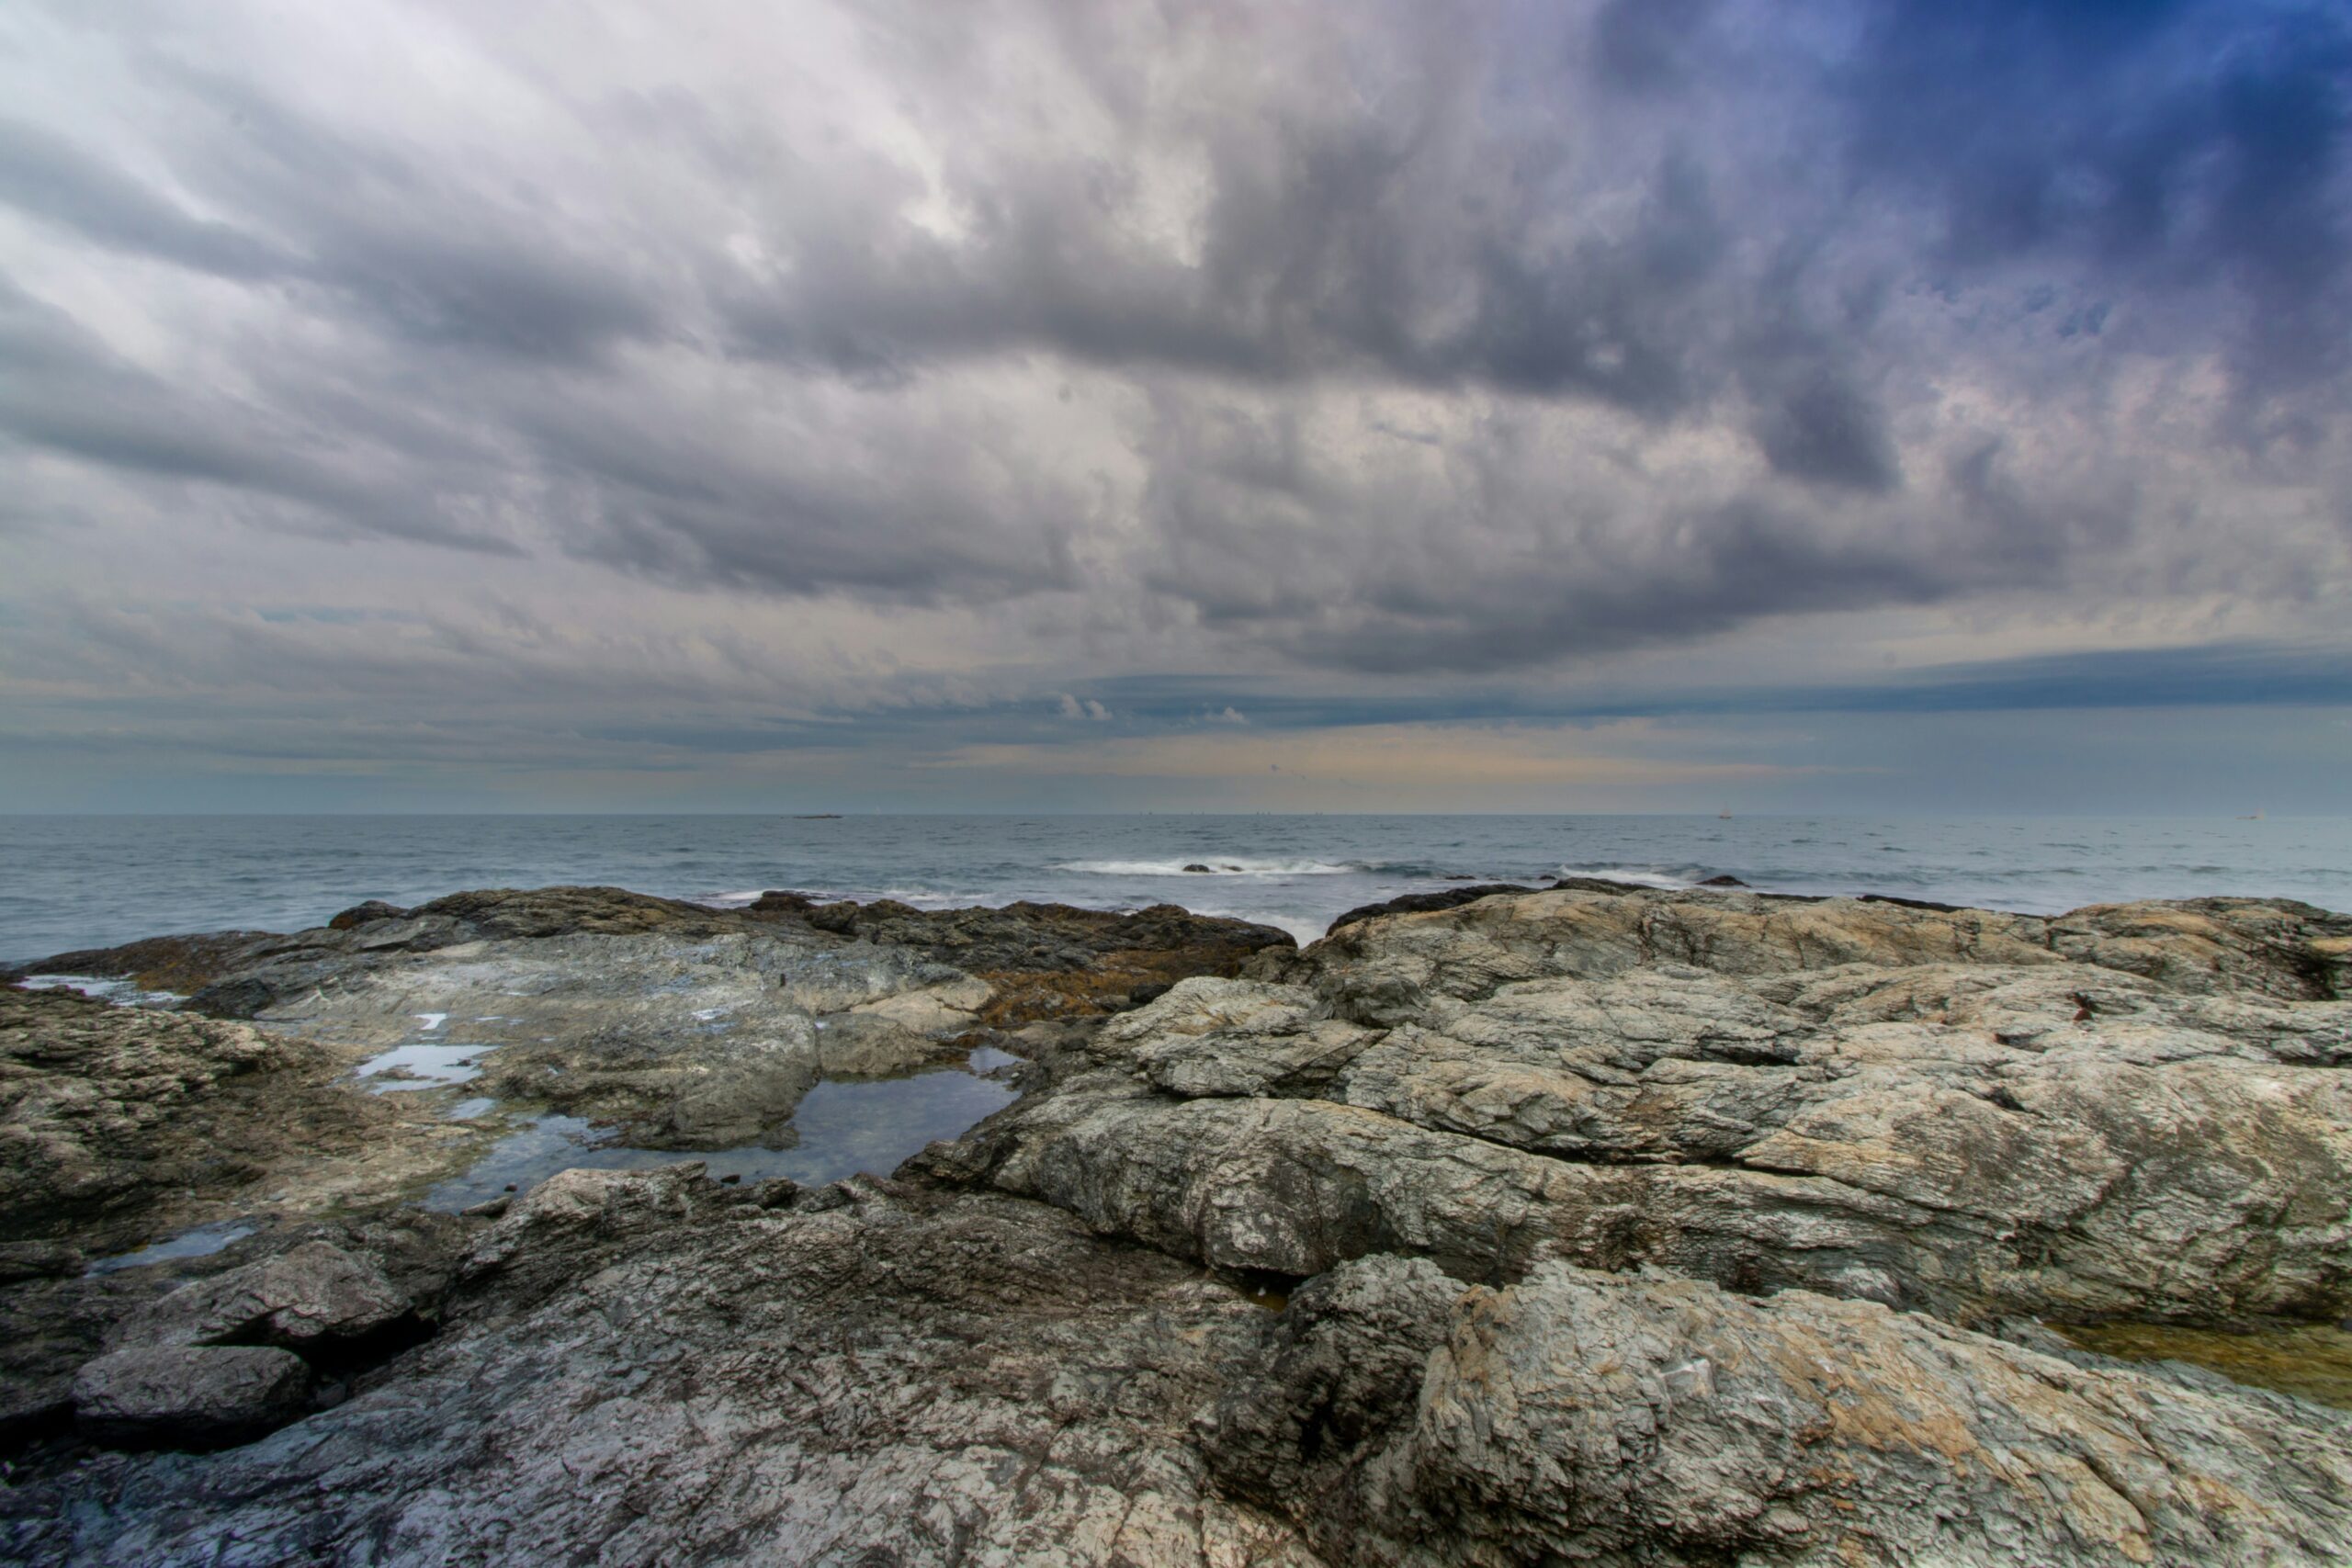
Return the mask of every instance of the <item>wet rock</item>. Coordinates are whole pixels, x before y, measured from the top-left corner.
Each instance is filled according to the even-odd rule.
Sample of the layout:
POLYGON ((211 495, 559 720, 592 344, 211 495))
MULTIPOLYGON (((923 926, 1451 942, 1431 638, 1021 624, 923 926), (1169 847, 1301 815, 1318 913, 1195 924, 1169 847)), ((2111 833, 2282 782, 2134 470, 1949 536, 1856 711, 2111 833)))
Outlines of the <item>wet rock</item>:
POLYGON ((68 991, 0 988, 0 1226, 19 1241, 65 1243, 96 1257, 125 1252, 229 1213, 280 1183, 322 1203, 386 1196, 446 1158, 457 1132, 388 1098, 354 1093, 340 1083, 356 1057, 312 1042, 264 1033, 246 1025, 148 1010, 111 1007, 68 991))
MULTIPOLYGON (((454 1277, 470 1226, 453 1217, 391 1207, 383 1218, 347 1219, 288 1226, 236 1242, 218 1254, 91 1275, 76 1272, 16 1282, 0 1289, 0 1443, 19 1442, 71 1422, 73 1377, 83 1365, 105 1352, 182 1337, 134 1327, 176 1290, 196 1291, 227 1274, 248 1275, 274 1256, 322 1243, 362 1266, 373 1289, 385 1290, 403 1309, 379 1331, 285 1339, 313 1360, 324 1359, 339 1371, 380 1359, 426 1333, 454 1277)), ((267 1338, 270 1333, 254 1333, 250 1317, 245 1331, 217 1336, 225 1338, 267 1338)))
POLYGON ((1727 874, 1720 874, 1700 881, 1696 886, 1703 887, 1724 887, 1727 888, 1745 887, 1748 886, 1741 880, 1727 874))
POLYGON ((853 901, 842 901, 815 907, 807 912, 806 919, 810 928, 842 935, 854 934, 861 906, 853 901))
POLYGON ((247 976, 216 982, 200 987, 186 1003, 187 1010, 212 1018, 227 1020, 253 1020, 277 1002, 280 994, 277 987, 264 978, 247 976))
POLYGON ((1212 1484, 1192 1423, 1214 1401, 1227 1360, 1254 1348, 1266 1313, 1189 1266, 1091 1237, 1067 1214, 1002 1197, 872 1184, 831 1210, 763 1209, 712 1183, 665 1173, 608 1173, 518 1207, 505 1260, 461 1287, 447 1331, 293 1429, 203 1459, 112 1452, 0 1491, 0 1558, 66 1564, 190 1561, 601 1562, 1039 1562, 1315 1568, 1294 1527, 1212 1484))
POLYGON ((1207 864, 1199 863, 1193 863, 1185 865, 1182 868, 1184 873, 1193 874, 1212 874, 1213 868, 1207 864))
POLYGON ((301 1415, 306 1407, 311 1382, 311 1369, 300 1358, 282 1349, 255 1347, 166 1346, 123 1349, 100 1358, 85 1367, 74 1382, 73 1396, 76 1422, 85 1434, 98 1441, 126 1446, 167 1446, 202 1449, 249 1441, 301 1415))
POLYGON ((130 979, 144 990, 186 995, 196 991, 225 973, 260 961, 287 939, 272 932, 236 931, 223 932, 158 936, 107 949, 73 951, 28 963, 0 967, 0 981, 36 974, 53 974, 130 979))
POLYGON ((120 1335, 125 1345, 181 1345, 265 1344, 300 1351, 363 1341, 389 1330, 410 1315, 412 1303, 391 1285, 379 1268, 323 1241, 303 1244, 273 1257, 181 1287, 130 1315, 120 1335))
POLYGON ((340 912, 327 921, 328 929, 340 931, 379 921, 408 919, 410 911, 384 901, 371 899, 340 912))
POLYGON ((10 1241, 0 1244, 0 1286, 29 1280, 79 1274, 88 1259, 79 1248, 58 1241, 10 1241))
MULTIPOLYGON (((1000 908, 923 911, 888 900, 818 906, 793 894, 764 897, 751 910, 718 910, 605 887, 454 894, 411 909, 356 908, 345 923, 282 937, 243 938, 209 951, 207 980, 188 1005, 196 1011, 296 1029, 311 1039, 371 1052, 425 1040, 479 1043, 477 1091, 605 1123, 629 1144, 689 1151, 729 1147, 770 1136, 824 1073, 889 1077, 958 1061, 977 1031, 1018 1029, 1035 1020, 1100 1018, 1190 974, 1233 974, 1258 955, 1295 946, 1286 932, 1166 906, 1124 914, 1023 902, 1000 908), (423 1019, 447 1020, 447 1033, 422 1032, 423 1019)), ((76 955, 89 973, 114 974, 156 956, 145 949, 76 955)))
POLYGON ((1390 914, 1435 911, 1457 908, 1494 895, 1534 892, 1533 887, 1516 884, 1479 884, 1430 892, 1404 895, 1390 899, 1354 908, 1339 915, 1327 929, 1327 935, 1363 920, 1390 914))
POLYGON ((2352 1427, 2333 1413, 2273 1395, 2231 1393, 2088 1358, 2054 1358, 1882 1307, 1792 1292, 1757 1303, 1692 1280, 1606 1276, 1547 1263, 1513 1288, 1466 1290, 1428 1264, 1380 1258, 1346 1267, 1302 1292, 1269 1332, 1255 1371, 1229 1381, 1204 1437, 1218 1480, 1293 1522, 1335 1561, 1442 1563, 1533 1562, 2007 1564, 2338 1561, 2352 1550, 2352 1427))

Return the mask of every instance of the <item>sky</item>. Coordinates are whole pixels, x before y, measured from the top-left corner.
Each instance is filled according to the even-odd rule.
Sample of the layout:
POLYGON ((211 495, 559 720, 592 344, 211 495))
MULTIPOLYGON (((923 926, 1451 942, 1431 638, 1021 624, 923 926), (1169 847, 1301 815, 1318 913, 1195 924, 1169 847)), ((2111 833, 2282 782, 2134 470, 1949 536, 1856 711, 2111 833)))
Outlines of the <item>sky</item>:
POLYGON ((16 0, 0 10, 0 810, 1629 810, 2293 813, 2352 808, 2352 11, 2301 0, 1623 0, 1551 2, 518 0, 16 0))

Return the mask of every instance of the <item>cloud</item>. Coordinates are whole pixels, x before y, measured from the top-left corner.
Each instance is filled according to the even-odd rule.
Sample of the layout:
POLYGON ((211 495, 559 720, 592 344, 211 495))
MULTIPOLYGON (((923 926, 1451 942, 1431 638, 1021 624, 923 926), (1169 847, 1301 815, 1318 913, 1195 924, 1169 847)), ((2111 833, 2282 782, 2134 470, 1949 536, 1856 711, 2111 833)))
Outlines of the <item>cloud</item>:
POLYGON ((0 621, 9 670, 95 672, 307 704, 329 693, 491 694, 595 728, 598 694, 714 693, 707 745, 763 744, 752 693, 802 716, 1024 711, 1023 724, 1147 722, 1120 682, 1176 681, 1192 730, 1272 735, 1295 716, 1534 707, 1673 659, 1683 696, 1794 687, 1743 652, 1896 621, 1935 627, 1990 669, 2027 626, 2064 626, 2088 644, 2343 643, 2352 536, 2352 28, 2318 0, 1953 7, 1917 0, 1824 0, 1772 19, 1709 0, 1080 7, 1034 0, 809 7, 791 23, 729 0, 567 12, 356 0, 331 17, 247 6, 23 6, 0 119, 0 517, 29 604, 103 581, 104 615, 0 621), (297 603, 353 618, 267 629, 297 603))
POLYGON ((270 245, 231 226, 193 215, 100 158, 34 126, 0 118, 0 198, 21 211, 62 226, 99 245, 139 254, 230 278, 254 279, 284 275, 293 263, 270 245))

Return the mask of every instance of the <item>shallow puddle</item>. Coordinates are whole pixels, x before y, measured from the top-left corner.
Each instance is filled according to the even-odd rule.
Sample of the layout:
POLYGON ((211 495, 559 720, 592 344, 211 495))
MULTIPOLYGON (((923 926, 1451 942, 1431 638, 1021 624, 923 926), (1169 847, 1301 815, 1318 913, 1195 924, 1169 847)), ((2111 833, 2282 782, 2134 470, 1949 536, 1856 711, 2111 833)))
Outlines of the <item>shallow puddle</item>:
POLYGON ((368 1086, 376 1092, 433 1089, 465 1082, 480 1075, 473 1058, 493 1047, 471 1043, 411 1043, 398 1046, 368 1058, 356 1068, 357 1077, 379 1079, 368 1086))
POLYGON ((172 1238, 130 1253, 96 1259, 85 1268, 85 1276, 103 1275, 125 1269, 208 1256, 255 1233, 254 1225, 237 1222, 221 1222, 195 1228, 172 1238))
POLYGON ((546 1113, 500 1141, 469 1172, 433 1189, 424 1206, 451 1213, 503 1195, 511 1184, 518 1194, 562 1168, 636 1169, 700 1160, 712 1179, 735 1176, 748 1182, 786 1176, 806 1186, 818 1186, 863 1172, 886 1174, 933 1141, 955 1137, 1016 1098, 1012 1086, 972 1071, 951 1069, 886 1080, 820 1082, 803 1099, 788 1127, 797 1141, 785 1149, 754 1145, 717 1151, 655 1150, 594 1144, 593 1124, 575 1117, 546 1113))
POLYGON ((2093 1325, 2050 1325, 2065 1338, 2083 1348, 2132 1361, 2179 1360, 2209 1370, 2240 1382, 2267 1388, 2336 1407, 2352 1409, 2352 1332, 2327 1325, 2292 1325, 2242 1333, 2146 1324, 2115 1323, 2093 1325))
POLYGON ((991 1046, 979 1046, 972 1050, 968 1058, 969 1072, 990 1077, 1005 1077, 1016 1072, 1024 1062, 1024 1058, 991 1046))
POLYGON ((182 999, 175 992, 143 990, 129 979, 59 974, 26 976, 17 983, 28 989, 70 988, 92 998, 124 1007, 169 1007, 182 999))

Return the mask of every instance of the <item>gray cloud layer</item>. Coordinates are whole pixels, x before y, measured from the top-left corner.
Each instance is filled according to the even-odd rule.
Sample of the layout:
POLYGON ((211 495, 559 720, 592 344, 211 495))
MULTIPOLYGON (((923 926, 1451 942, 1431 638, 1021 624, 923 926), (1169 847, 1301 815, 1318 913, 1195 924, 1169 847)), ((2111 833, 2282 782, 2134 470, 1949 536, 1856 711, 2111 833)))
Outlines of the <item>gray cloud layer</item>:
POLYGON ((13 117, 0 121, 0 456, 25 481, 0 518, 12 546, 62 570, 87 538, 208 527, 266 563, 271 536, 396 545, 420 584, 503 555, 702 594, 977 616, 997 635, 985 658, 1052 682, 1163 668, 1500 678, 1810 616, 2055 602, 2120 626, 2153 604, 2325 635, 2352 583, 2351 30, 2331 5, 1836 2, 1759 9, 1703 0, 1161 6, 1025 3, 539 10, 414 1, 292 19, 239 8, 27 6, 5 37, 13 117))

